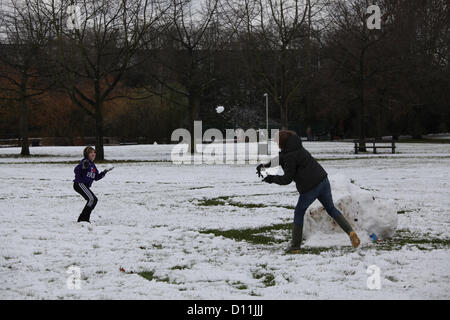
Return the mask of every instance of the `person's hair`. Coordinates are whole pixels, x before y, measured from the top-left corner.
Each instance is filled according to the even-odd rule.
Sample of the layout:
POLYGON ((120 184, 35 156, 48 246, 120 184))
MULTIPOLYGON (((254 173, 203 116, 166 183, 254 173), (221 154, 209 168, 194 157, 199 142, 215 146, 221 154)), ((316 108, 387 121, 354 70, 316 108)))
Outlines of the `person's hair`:
POLYGON ((278 134, 278 140, 279 148, 282 150, 286 147, 287 141, 291 136, 296 135, 296 132, 289 130, 280 130, 278 134))
POLYGON ((89 154, 93 151, 95 152, 95 151, 94 147, 90 146, 88 146, 84 148, 83 154, 85 158, 88 158, 89 154))

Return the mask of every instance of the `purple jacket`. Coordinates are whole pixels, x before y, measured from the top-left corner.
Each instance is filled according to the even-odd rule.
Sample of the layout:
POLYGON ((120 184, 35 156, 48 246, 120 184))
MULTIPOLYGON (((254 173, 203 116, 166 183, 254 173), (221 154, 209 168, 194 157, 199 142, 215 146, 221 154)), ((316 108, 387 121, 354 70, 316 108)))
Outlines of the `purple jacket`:
POLYGON ((74 170, 75 176, 75 180, 74 178, 73 182, 78 183, 82 183, 86 185, 86 186, 90 188, 94 180, 97 181, 101 179, 105 176, 106 172, 98 172, 98 170, 93 162, 89 161, 87 158, 83 158, 80 162, 75 168, 74 170))

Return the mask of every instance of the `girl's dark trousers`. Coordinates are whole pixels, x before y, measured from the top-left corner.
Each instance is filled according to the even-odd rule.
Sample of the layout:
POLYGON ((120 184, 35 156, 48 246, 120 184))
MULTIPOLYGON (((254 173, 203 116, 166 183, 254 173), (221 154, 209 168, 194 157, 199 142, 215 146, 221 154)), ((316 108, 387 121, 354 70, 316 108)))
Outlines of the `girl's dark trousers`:
POLYGON ((74 183, 73 187, 75 191, 81 195, 87 202, 80 215, 78 219, 78 222, 87 221, 88 223, 90 219, 90 215, 92 211, 95 207, 98 201, 98 200, 94 193, 85 184, 81 183, 74 182, 74 183))

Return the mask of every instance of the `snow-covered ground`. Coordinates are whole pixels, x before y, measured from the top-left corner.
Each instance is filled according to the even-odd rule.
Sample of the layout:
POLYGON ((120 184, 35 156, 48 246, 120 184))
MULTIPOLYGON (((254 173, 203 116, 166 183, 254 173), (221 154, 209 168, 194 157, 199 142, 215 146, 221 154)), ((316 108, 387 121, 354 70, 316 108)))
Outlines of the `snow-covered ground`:
MULTIPOLYGON (((79 160, 82 151, 82 147, 36 147, 31 149, 34 156, 29 158, 16 158, 20 152, 20 148, 0 148, 0 163, 13 164, 18 162, 22 163, 35 162, 39 163, 56 162, 66 162, 79 160)), ((174 145, 126 145, 122 146, 105 146, 105 156, 107 160, 116 161, 135 161, 150 162, 171 161, 171 152, 174 145)), ((383 153, 383 149, 375 157, 382 158, 409 158, 413 156, 417 158, 444 158, 450 156, 450 144, 401 143, 397 143, 397 147, 396 154, 391 154, 389 149, 384 149, 389 151, 383 153)), ((318 159, 365 159, 369 155, 361 153, 355 156, 353 143, 347 142, 303 142, 304 146, 318 159)), ((246 150, 242 143, 236 153, 243 154, 246 150)), ((275 154, 277 150, 276 146, 272 141, 272 147, 275 154)), ((234 148, 232 143, 227 145, 228 150, 234 148)), ((203 148, 207 148, 211 145, 205 144, 203 148)), ((375 155, 369 154, 372 157, 375 155)))
MULTIPOLYGON (((306 240, 303 255, 282 255, 289 238, 289 226, 298 196, 293 185, 283 187, 264 184, 256 177, 254 165, 175 165, 169 162, 171 146, 106 146, 106 158, 116 161, 114 170, 92 187, 100 200, 92 215, 92 227, 74 223, 85 202, 72 188, 73 162, 79 159, 82 147, 40 147, 30 149, 35 156, 27 159, 13 157, 20 151, 16 148, 0 148, 0 298, 61 299, 339 299, 450 299, 450 293, 450 169, 450 144, 398 144, 398 154, 354 155, 352 143, 335 143, 317 142, 304 144, 321 162, 331 176, 344 175, 355 185, 372 193, 378 200, 392 203, 398 215, 398 227, 393 239, 378 243, 371 242, 367 234, 361 233, 362 246, 354 250, 344 232, 325 233, 319 232, 306 240), (381 290, 370 290, 367 286, 367 268, 372 265, 379 266, 381 274, 381 290), (79 267, 81 272, 81 289, 67 288, 68 269, 71 265, 79 267)), ((98 164, 99 170, 107 164, 98 164)))

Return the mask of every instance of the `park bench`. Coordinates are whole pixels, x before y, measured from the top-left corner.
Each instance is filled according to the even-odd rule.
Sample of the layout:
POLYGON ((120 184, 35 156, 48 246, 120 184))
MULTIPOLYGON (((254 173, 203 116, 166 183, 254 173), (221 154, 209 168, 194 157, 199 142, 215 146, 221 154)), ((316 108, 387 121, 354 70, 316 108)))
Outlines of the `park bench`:
POLYGON ((377 149, 391 149, 393 155, 395 152, 396 148, 394 140, 354 140, 354 150, 355 154, 357 154, 363 150, 366 149, 373 149, 373 153, 375 154, 377 153, 377 149))

